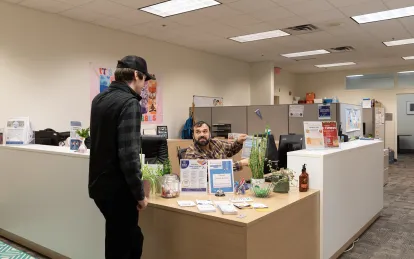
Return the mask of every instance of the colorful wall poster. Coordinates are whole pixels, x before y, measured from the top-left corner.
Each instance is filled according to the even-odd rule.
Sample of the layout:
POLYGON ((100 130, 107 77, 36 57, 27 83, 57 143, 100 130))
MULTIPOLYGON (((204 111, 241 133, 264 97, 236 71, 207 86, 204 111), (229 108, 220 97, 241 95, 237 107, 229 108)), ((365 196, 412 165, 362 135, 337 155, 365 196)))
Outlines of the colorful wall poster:
POLYGON ((318 119, 321 120, 326 120, 326 119, 330 120, 331 118, 331 108, 330 104, 318 104, 318 119))
POLYGON ((322 122, 323 133, 324 141, 324 147, 327 148, 338 148, 339 146, 339 141, 338 134, 337 123, 334 121, 326 121, 322 122))
POLYGON ((323 129, 322 122, 318 121, 305 121, 304 124, 305 141, 306 149, 322 149, 326 146, 324 146, 324 142, 323 129))
POLYGON ((346 108, 345 111, 346 124, 345 131, 347 132, 351 132, 356 131, 361 129, 361 113, 360 109, 346 108))
MULTIPOLYGON (((160 124, 163 122, 162 95, 161 88, 159 85, 159 81, 155 80, 151 80, 146 82, 141 94, 142 99, 140 103, 142 116, 141 120, 142 124, 160 124)), ((90 101, 91 103, 95 96, 104 91, 108 88, 111 82, 115 80, 114 75, 115 69, 113 68, 102 66, 98 66, 90 62, 91 75, 90 90, 90 101)))
POLYGON ((209 181, 210 193, 215 194, 219 189, 226 193, 234 193, 234 186, 233 165, 233 161, 230 159, 225 159, 221 160, 209 160, 208 163, 209 181))

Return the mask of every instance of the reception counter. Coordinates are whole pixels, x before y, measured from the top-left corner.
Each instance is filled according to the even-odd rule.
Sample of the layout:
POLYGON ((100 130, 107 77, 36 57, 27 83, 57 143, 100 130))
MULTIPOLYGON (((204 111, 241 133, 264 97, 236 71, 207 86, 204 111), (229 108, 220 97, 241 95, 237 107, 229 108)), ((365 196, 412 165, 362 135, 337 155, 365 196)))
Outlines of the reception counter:
POLYGON ((360 140, 340 144, 341 148, 325 150, 301 150, 288 153, 288 167, 296 172, 296 177, 301 173, 302 165, 306 163, 310 188, 317 189, 321 191, 320 221, 321 230, 320 253, 322 259, 336 258, 378 218, 383 206, 384 159, 383 142, 378 140, 360 140))
MULTIPOLYGON (((65 258, 82 259, 104 259, 105 222, 102 215, 88 196, 87 186, 88 178, 89 155, 71 152, 66 148, 34 145, 20 147, 0 146, 0 163, 2 167, 0 173, 0 234, 33 250, 55 259, 65 258)), ((140 221, 145 237, 143 259, 244 258, 276 258, 319 259, 319 191, 300 193, 295 189, 288 194, 273 194, 269 199, 254 199, 269 206, 269 210, 265 212, 250 210, 241 210, 238 214, 245 214, 244 219, 233 215, 224 216, 219 212, 201 214, 194 208, 179 208, 176 200, 168 200, 152 196, 148 207, 140 216, 140 221)), ((183 196, 178 199, 193 200, 197 197, 183 196)), ((220 199, 213 195, 199 198, 220 199)))

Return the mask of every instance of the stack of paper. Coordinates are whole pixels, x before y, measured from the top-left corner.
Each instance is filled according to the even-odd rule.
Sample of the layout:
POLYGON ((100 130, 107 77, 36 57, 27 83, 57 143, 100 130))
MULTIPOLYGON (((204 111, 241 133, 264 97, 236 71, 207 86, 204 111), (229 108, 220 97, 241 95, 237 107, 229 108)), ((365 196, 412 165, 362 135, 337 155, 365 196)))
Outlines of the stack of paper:
POLYGON ((203 213, 211 212, 215 212, 216 210, 216 208, 212 205, 197 205, 198 210, 203 213))
POLYGON ((182 207, 192 207, 197 205, 192 201, 189 201, 183 200, 181 201, 177 201, 178 205, 182 207))
POLYGON ((251 205, 245 202, 241 202, 239 203, 234 203, 233 205, 238 208, 241 209, 251 209, 252 207, 251 205))
POLYGON ((197 205, 213 205, 213 202, 210 200, 196 200, 197 205))
POLYGON ((234 204, 227 203, 229 204, 219 204, 217 205, 220 210, 223 213, 221 214, 228 215, 236 215, 237 213, 237 211, 233 205, 234 204))
POLYGON ((250 197, 234 197, 230 198, 230 201, 235 203, 244 202, 251 202, 254 200, 250 197))

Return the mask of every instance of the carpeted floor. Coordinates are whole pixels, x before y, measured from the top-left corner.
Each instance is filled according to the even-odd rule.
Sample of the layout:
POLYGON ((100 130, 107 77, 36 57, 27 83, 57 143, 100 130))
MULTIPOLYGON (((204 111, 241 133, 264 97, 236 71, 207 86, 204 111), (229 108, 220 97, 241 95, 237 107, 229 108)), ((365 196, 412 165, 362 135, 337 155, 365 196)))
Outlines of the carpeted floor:
POLYGON ((355 247, 351 251, 344 253, 341 259, 414 259, 414 155, 400 155, 398 162, 389 166, 389 182, 384 188, 384 208, 379 219, 360 237, 359 241, 355 243, 355 247))

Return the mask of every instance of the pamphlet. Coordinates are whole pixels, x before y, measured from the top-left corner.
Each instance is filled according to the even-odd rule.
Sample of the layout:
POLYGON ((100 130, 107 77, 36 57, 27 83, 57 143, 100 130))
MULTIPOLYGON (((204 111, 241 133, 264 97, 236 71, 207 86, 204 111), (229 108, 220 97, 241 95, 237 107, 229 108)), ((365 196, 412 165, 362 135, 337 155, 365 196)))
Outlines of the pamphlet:
POLYGON ((338 148, 339 146, 339 141, 338 134, 337 123, 334 121, 331 121, 327 122, 322 122, 323 131, 324 141, 324 147, 327 148, 338 148))
POLYGON ((207 169, 208 165, 206 160, 193 160, 181 159, 180 162, 180 174, 181 190, 181 194, 207 194, 207 169))
POLYGON ((242 151, 241 158, 249 158, 251 153, 251 151, 253 144, 253 136, 247 136, 246 140, 244 141, 242 151))
POLYGON ((197 205, 192 201, 186 200, 180 200, 182 201, 177 201, 178 205, 182 207, 193 207, 197 205))
POLYGON ((234 186, 233 165, 233 161, 230 159, 224 159, 222 160, 209 160, 208 163, 209 180, 210 190, 211 193, 215 193, 219 190, 221 190, 225 193, 234 193, 234 186))
POLYGON ((234 203, 243 202, 251 202, 254 200, 250 197, 234 197, 230 198, 230 201, 234 203))
POLYGON ((212 205, 197 205, 197 207, 199 211, 204 213, 207 212, 215 212, 216 210, 216 208, 212 205))
POLYGON ((260 203, 253 203, 252 206, 254 209, 263 209, 268 208, 268 206, 264 204, 260 203))
POLYGON ((232 204, 219 204, 218 207, 222 213, 222 214, 227 215, 234 215, 238 214, 237 210, 235 208, 232 204))
POLYGON ((250 204, 246 202, 241 202, 243 203, 234 203, 233 205, 239 209, 251 209, 253 208, 250 204))
POLYGON ((318 121, 305 121, 304 124, 305 141, 306 145, 306 149, 324 149, 324 142, 323 129, 322 122, 318 121))
POLYGON ((197 205, 213 205, 213 202, 210 200, 196 200, 197 205))

